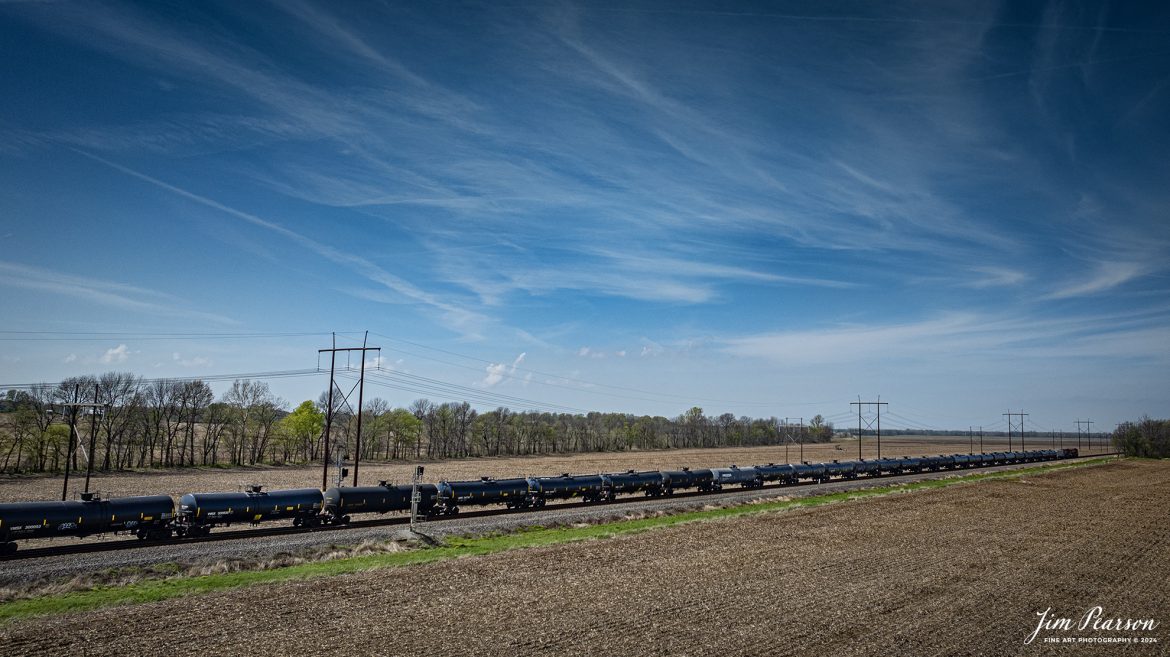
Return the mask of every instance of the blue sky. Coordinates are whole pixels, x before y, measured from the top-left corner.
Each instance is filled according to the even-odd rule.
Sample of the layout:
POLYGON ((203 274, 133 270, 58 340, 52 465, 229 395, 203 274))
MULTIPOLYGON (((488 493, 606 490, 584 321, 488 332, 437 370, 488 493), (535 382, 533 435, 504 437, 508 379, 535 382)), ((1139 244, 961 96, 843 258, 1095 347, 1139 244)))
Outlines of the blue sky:
MULTIPOLYGON (((1170 416, 1170 41, 1170 10, 1161 3, 444 3, 77 3, 0 1, 0 315, 0 383, 25 383, 117 368, 157 377, 311 369, 333 330, 348 347, 368 328, 388 370, 471 388, 488 408, 507 395, 534 405, 675 415, 696 403, 710 413, 805 417, 819 412, 846 425, 856 396, 889 401, 892 427, 1004 427, 1002 412, 1026 410, 1030 428, 1073 430, 1075 418, 1093 417, 1098 429, 1143 414, 1170 416)), ((291 402, 317 396, 324 378, 273 379, 273 389, 291 402)), ((368 392, 402 405, 421 395, 442 402, 462 395, 375 387, 368 392)))

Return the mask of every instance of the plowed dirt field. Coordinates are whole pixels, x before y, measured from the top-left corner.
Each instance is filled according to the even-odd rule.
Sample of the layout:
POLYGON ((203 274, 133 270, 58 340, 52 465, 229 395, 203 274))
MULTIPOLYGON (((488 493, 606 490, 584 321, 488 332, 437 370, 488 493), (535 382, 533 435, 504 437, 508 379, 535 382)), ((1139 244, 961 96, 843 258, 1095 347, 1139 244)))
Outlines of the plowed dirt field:
POLYGON ((635 535, 302 582, 264 586, 145 605, 16 622, 0 628, 3 654, 155 655, 194 651, 202 655, 514 655, 537 654, 610 655, 1059 655, 1165 654, 1170 629, 1170 558, 1170 462, 1126 461, 801 510, 690 524, 635 535), (1099 604, 1108 617, 1155 619, 1161 624, 1153 632, 1049 631, 1025 646, 1043 610, 1075 619, 1099 604), (1046 644, 1047 636, 1157 638, 1158 644, 1046 644))

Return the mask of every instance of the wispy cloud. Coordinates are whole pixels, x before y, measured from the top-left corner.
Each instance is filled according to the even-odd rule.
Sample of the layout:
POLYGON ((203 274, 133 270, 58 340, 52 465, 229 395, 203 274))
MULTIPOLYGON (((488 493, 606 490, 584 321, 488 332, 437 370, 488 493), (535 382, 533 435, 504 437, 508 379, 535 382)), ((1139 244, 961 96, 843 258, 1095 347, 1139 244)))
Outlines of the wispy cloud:
POLYGON ((171 295, 139 286, 75 275, 27 265, 4 261, 0 261, 0 285, 52 293, 109 307, 146 313, 155 316, 176 316, 219 324, 237 324, 235 320, 217 314, 198 311, 182 307, 181 300, 171 295))
POLYGON ((1142 263, 1136 262, 1099 262, 1091 276, 1078 282, 1073 283, 1046 295, 1046 299, 1064 299, 1092 295, 1111 290, 1148 273, 1149 269, 1142 263))
POLYGON ((727 338, 720 341, 723 351, 732 355, 791 364, 883 363, 888 366, 905 361, 946 362, 953 371, 988 359, 1098 357, 1163 358, 1170 355, 1170 347, 1150 349, 1151 341, 1160 336, 1170 338, 1170 330, 1164 324, 1170 314, 1165 309, 1152 313, 1141 313, 1129 318, 1112 315, 1018 319, 990 313, 951 313, 908 323, 834 327, 767 333, 727 338))
POLYGON ((963 282, 964 286, 976 289, 1017 286, 1027 281, 1030 277, 1026 272, 1015 269, 1000 267, 982 266, 984 267, 973 267, 969 270, 979 277, 963 282))
POLYGON ((267 219, 228 206, 214 200, 170 184, 153 177, 89 153, 77 151, 79 153, 114 169, 189 200, 214 209, 240 220, 284 237, 299 246, 349 270, 405 298, 441 310, 456 328, 471 334, 488 318, 465 308, 449 303, 374 264, 365 258, 338 250, 267 219))
POLYGON ((174 352, 172 355, 172 361, 177 364, 183 367, 203 367, 212 365, 213 361, 206 357, 198 356, 187 358, 182 357, 179 352, 174 352))

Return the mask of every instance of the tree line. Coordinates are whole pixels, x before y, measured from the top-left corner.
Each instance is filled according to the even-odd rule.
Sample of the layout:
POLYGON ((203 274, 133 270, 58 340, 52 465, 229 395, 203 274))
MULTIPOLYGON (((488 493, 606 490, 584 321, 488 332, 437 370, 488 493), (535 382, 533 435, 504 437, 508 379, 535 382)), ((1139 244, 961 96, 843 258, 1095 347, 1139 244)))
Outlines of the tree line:
MULTIPOLYGON (((198 380, 145 380, 131 373, 111 372, 6 392, 0 403, 0 472, 53 472, 62 470, 68 457, 72 467, 85 467, 92 446, 94 468, 103 471, 148 468, 306 463, 320 460, 324 454, 327 394, 291 408, 261 381, 238 379, 217 398, 208 383, 198 380), (69 452, 71 420, 76 429, 74 451, 69 452)), ((579 414, 515 411, 503 407, 481 412, 466 402, 435 403, 422 398, 402 409, 376 397, 363 406, 360 442, 356 414, 341 400, 335 399, 330 431, 331 453, 364 460, 429 460, 468 457, 678 448, 777 445, 790 441, 821 442, 831 439, 834 427, 819 416, 803 428, 785 426, 778 420, 725 414, 709 417, 697 406, 674 418, 598 412, 579 414)))
POLYGON ((1141 457, 1164 458, 1170 457, 1170 420, 1154 420, 1147 416, 1136 422, 1126 422, 1118 426, 1113 433, 1112 438, 1115 448, 1124 455, 1141 457))

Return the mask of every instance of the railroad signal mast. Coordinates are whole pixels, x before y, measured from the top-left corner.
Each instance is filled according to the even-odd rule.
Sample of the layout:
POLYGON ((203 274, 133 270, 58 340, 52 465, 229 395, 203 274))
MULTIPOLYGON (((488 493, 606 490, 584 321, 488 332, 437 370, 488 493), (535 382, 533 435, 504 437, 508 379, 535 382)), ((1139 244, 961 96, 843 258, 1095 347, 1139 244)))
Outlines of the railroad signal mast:
POLYGON ((419 521, 418 516, 418 507, 421 501, 421 493, 419 488, 424 470, 424 466, 418 464, 415 468, 412 478, 411 511, 411 517, 410 524, 412 533, 416 533, 416 525, 419 521))

